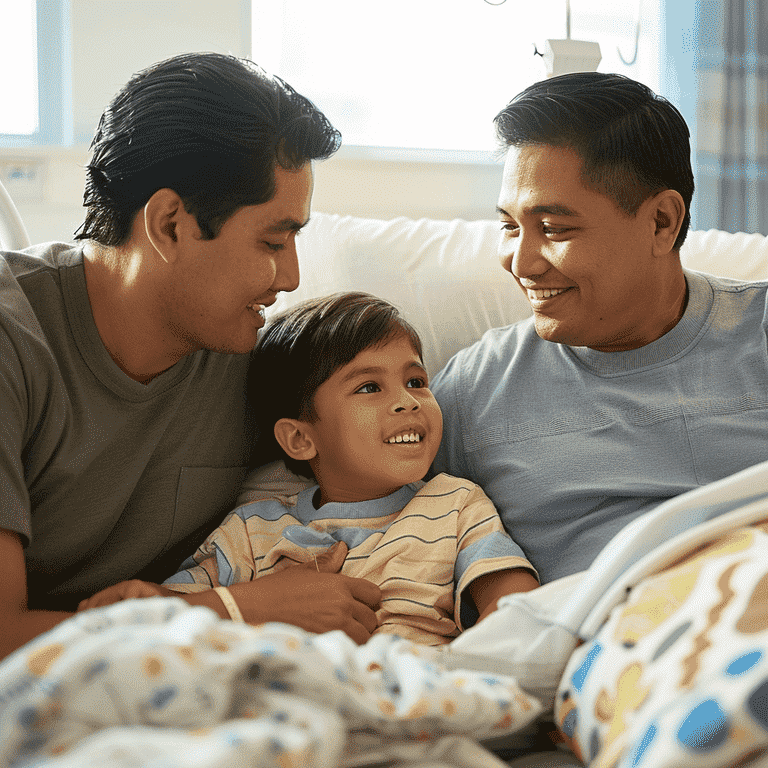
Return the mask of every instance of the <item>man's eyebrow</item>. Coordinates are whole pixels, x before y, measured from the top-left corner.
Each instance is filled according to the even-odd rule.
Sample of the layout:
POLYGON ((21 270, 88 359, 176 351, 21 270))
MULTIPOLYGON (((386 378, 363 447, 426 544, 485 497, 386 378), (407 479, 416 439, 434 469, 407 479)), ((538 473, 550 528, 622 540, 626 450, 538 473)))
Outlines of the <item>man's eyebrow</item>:
MULTIPOLYGON (((543 204, 524 209, 524 213, 531 215, 538 215, 545 214, 574 217, 579 215, 576 211, 564 205, 558 204, 543 204)), ((501 207, 498 205, 496 209, 498 214, 511 218, 509 214, 501 207)))
POLYGON ((309 223, 309 219, 302 223, 290 218, 285 218, 269 225, 266 230, 268 232, 278 233, 291 232, 298 232, 309 223))

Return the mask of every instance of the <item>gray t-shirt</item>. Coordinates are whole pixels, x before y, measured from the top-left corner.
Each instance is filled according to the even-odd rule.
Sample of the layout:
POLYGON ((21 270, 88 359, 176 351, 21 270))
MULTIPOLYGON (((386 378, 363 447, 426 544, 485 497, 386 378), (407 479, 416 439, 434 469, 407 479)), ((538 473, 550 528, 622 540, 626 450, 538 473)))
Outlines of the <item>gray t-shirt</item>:
POLYGON ((252 418, 245 398, 245 378, 249 357, 201 351, 185 358, 145 386, 129 378, 115 364, 102 343, 90 309, 81 247, 55 243, 0 255, 0 526, 19 533, 25 543, 30 608, 74 609, 79 599, 121 579, 137 577, 159 582, 176 571, 181 561, 198 545, 232 507, 251 458, 252 418))
POLYGON ((768 458, 768 282, 747 283, 686 271, 688 303, 682 320, 664 336, 638 349, 608 353, 545 341, 537 336, 533 319, 487 332, 478 343, 458 353, 430 383, 444 414, 443 440, 432 470, 462 476, 480 485, 497 507, 507 531, 536 568, 543 584, 587 568, 615 534, 637 517, 670 498, 731 475, 768 458))

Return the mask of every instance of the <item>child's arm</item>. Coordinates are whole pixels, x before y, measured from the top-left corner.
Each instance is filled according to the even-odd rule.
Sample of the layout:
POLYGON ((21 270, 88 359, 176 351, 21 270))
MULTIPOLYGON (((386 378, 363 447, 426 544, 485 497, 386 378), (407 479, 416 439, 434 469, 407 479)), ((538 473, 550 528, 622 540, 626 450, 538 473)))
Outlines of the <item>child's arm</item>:
POLYGON ((158 596, 181 596, 164 586, 136 579, 123 581, 101 590, 90 597, 80 602, 77 610, 82 611, 105 606, 124 600, 136 598, 144 598, 158 596))
POLYGON ((467 588, 479 613, 478 623, 486 616, 496 610, 498 599, 507 594, 529 591, 538 587, 539 583, 534 575, 528 570, 524 568, 514 568, 486 574, 477 578, 467 588))

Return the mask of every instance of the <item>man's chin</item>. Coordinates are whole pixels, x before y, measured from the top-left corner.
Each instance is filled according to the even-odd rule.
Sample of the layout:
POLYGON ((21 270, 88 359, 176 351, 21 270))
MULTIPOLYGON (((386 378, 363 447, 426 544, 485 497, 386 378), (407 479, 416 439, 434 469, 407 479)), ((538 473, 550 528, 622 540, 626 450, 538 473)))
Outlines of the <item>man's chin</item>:
POLYGON ((579 347, 583 347, 590 346, 592 337, 586 334, 581 330, 572 328, 561 322, 554 321, 550 318, 535 317, 535 329, 537 334, 541 339, 549 342, 568 346, 579 347))
POLYGON ((258 339, 255 335, 253 339, 249 338, 240 340, 235 340, 231 339, 224 341, 203 346, 207 350, 215 353, 229 355, 237 355, 250 354, 256 345, 258 339))
POLYGON ((543 340, 555 343, 573 345, 573 342, 568 340, 571 335, 567 333, 567 329, 563 328, 562 324, 552 320, 551 318, 535 315, 534 318, 536 334, 543 340))

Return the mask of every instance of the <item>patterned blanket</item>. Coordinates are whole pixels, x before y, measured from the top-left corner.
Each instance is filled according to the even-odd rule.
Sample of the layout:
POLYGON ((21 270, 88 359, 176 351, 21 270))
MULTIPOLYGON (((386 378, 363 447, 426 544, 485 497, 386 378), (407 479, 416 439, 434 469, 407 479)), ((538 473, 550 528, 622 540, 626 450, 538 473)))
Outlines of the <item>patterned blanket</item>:
POLYGON ((134 600, 79 614, 17 651, 0 665, 0 766, 62 768, 229 768, 263 766, 326 768, 370 765, 493 768, 505 765, 479 743, 518 733, 552 711, 563 738, 579 757, 594 768, 768 767, 768 462, 671 500, 630 524, 606 547, 589 570, 529 592, 502 597, 498 610, 443 648, 423 647, 390 635, 376 636, 360 647, 339 631, 317 636, 280 623, 253 627, 222 620, 208 609, 191 607, 178 597, 134 600))
POLYGON ((311 767, 324 768, 397 758, 406 764, 427 754, 443 736, 466 736, 474 739, 454 749, 473 754, 467 765, 498 765, 498 761, 473 740, 509 734, 527 725, 543 710, 540 702, 522 691, 512 677, 444 668, 434 661, 435 651, 392 636, 378 636, 359 647, 340 631, 317 636, 280 623, 254 627, 221 620, 209 609, 192 607, 176 597, 127 601, 78 615, 16 652, 0 666, 0 766, 96 768, 151 766, 194 768, 249 766, 311 767))
POLYGON ((577 755, 594 768, 673 768, 727 768, 768 763, 768 520, 730 531, 693 550, 633 588, 625 602, 616 607, 593 639, 578 648, 569 660, 557 698, 556 720, 577 755))

